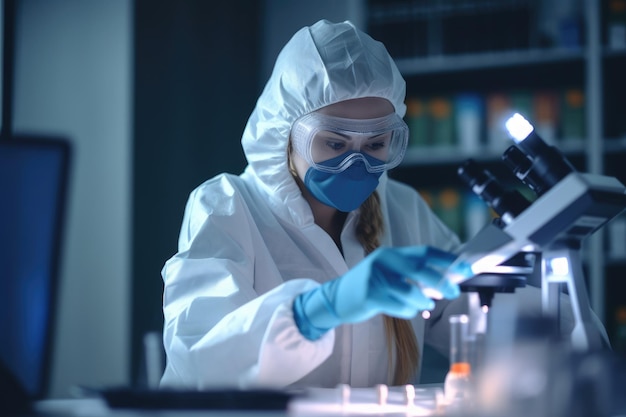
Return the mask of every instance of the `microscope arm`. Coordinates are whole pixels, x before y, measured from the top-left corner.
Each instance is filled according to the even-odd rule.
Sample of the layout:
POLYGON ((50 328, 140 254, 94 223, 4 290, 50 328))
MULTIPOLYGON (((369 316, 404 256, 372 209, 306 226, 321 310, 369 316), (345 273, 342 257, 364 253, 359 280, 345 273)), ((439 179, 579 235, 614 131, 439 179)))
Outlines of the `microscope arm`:
MULTIPOLYGON (((513 274, 519 272, 504 263, 519 252, 542 251, 542 299, 544 315, 558 318, 559 310, 558 301, 562 283, 566 285, 571 298, 575 325, 572 334, 573 346, 582 350, 598 347, 599 343, 588 327, 591 321, 580 256, 582 240, 606 224, 626 208, 626 187, 613 177, 609 177, 573 172, 566 176, 504 227, 500 228, 493 224, 487 226, 465 245, 461 249, 456 262, 470 262, 474 274, 513 274), (569 265, 565 271, 557 271, 551 263, 556 260, 569 265)), ((474 277, 467 278, 448 273, 448 278, 462 286, 469 284, 474 277)))
MULTIPOLYGON (((449 271, 455 270, 456 262, 466 262, 472 265, 472 270, 475 274, 504 272, 501 264, 520 252, 542 250, 559 241, 566 241, 580 244, 581 240, 594 232, 620 213, 626 206, 626 189, 616 178, 574 172, 567 176, 520 214, 502 229, 493 224, 488 225, 462 247, 457 259, 449 271)), ((454 282, 458 284, 468 279, 449 272, 448 277, 454 282)))

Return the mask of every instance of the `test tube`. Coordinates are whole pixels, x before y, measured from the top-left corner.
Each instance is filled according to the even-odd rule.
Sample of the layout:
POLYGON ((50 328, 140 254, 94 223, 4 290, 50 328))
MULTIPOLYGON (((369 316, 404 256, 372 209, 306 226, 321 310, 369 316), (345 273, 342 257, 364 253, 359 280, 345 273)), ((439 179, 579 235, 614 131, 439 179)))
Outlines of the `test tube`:
POLYGON ((453 315, 449 317, 450 331, 450 368, 446 376, 444 383, 444 391, 446 399, 449 403, 453 403, 470 399, 471 392, 471 377, 470 348, 471 342, 469 328, 469 319, 468 315, 462 314, 460 315, 453 315))

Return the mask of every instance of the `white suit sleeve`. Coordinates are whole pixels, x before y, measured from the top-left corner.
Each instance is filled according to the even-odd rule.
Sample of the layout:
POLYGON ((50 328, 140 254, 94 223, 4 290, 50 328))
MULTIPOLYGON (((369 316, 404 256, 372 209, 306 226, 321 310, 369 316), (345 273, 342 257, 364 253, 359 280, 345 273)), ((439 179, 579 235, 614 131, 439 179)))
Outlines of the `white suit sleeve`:
POLYGON ((213 193, 196 191, 191 196, 186 207, 179 243, 179 252, 167 262, 162 272, 164 283, 164 343, 167 356, 167 366, 161 382, 161 386, 182 386, 195 388, 220 387, 285 386, 298 380, 320 365, 332 353, 335 332, 331 331, 314 343, 302 337, 294 323, 291 306, 295 296, 320 284, 310 279, 297 279, 282 283, 278 270, 275 277, 263 277, 263 280, 281 282, 271 290, 259 295, 254 287, 255 239, 243 206, 236 197, 231 195, 228 204, 211 204, 213 193))

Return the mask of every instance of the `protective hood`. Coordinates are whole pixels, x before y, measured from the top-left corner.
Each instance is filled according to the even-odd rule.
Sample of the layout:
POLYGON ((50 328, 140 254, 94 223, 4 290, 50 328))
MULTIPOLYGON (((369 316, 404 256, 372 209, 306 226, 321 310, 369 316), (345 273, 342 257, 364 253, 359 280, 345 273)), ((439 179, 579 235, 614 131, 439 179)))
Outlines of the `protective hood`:
POLYGON ((288 210, 292 215, 305 209, 306 202, 302 197, 300 191, 288 170, 287 149, 291 127, 294 121, 301 116, 336 102, 363 97, 378 97, 388 99, 402 118, 405 112, 405 82, 395 64, 383 45, 355 27, 351 22, 333 23, 323 19, 311 26, 300 29, 284 47, 277 58, 273 71, 249 119, 242 137, 242 146, 248 162, 245 175, 254 177, 258 185, 268 194, 271 206, 277 210, 288 210))

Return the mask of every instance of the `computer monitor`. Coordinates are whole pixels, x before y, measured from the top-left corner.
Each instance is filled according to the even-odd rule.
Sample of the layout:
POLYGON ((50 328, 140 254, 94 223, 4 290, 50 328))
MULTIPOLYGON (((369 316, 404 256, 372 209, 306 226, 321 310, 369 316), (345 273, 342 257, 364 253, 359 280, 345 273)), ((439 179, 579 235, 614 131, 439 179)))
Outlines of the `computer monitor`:
POLYGON ((30 399, 41 399, 47 394, 51 364, 52 339, 55 316, 63 229, 70 158, 70 147, 68 142, 61 138, 23 137, 18 136, 0 141, 0 333, 2 340, 0 344, 0 367, 4 367, 3 385, 8 386, 7 380, 17 381, 30 399))

